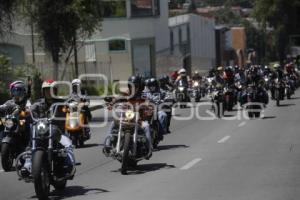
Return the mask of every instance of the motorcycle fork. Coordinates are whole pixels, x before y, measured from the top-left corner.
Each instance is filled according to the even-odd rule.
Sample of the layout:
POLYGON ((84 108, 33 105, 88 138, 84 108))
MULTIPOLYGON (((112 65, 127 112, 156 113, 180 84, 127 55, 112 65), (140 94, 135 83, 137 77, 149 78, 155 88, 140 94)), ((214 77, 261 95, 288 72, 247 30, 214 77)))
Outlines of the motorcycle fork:
POLYGON ((119 154, 120 152, 121 137, 122 129, 123 114, 122 112, 121 114, 119 126, 118 137, 116 149, 116 153, 119 154))
POLYGON ((52 163, 53 157, 52 151, 53 149, 53 135, 52 124, 49 125, 50 130, 49 135, 48 150, 48 163, 49 163, 51 167, 51 172, 53 168, 53 161, 52 163))
POLYGON ((137 112, 135 119, 135 128, 133 138, 133 156, 135 157, 137 153, 137 142, 138 128, 138 122, 139 116, 138 118, 138 114, 137 112))

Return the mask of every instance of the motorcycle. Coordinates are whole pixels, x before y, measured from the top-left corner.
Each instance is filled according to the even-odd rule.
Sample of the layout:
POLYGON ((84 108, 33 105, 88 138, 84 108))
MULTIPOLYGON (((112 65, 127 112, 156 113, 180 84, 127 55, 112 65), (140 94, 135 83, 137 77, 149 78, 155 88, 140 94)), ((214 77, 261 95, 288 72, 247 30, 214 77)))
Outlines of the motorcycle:
POLYGON ((246 90, 246 93, 243 95, 242 100, 242 105, 246 104, 245 109, 248 110, 248 114, 249 118, 260 118, 262 109, 263 109, 264 105, 266 105, 268 102, 268 97, 267 92, 258 92, 258 91, 257 87, 252 85, 253 86, 249 86, 246 90))
POLYGON ((280 101, 283 100, 284 100, 284 89, 285 87, 282 81, 279 81, 279 80, 277 77, 274 81, 274 98, 276 101, 276 105, 279 106, 280 106, 280 101))
POLYGON ((2 139, 1 150, 1 162, 3 170, 7 172, 8 171, 12 170, 14 162, 18 155, 23 152, 28 144, 25 143, 30 139, 26 137, 26 126, 25 128, 26 117, 27 113, 19 108, 17 108, 12 114, 6 115, 4 123, 4 131, 3 133, 5 137, 2 139))
POLYGON ((215 78, 213 77, 207 77, 206 80, 207 92, 210 96, 212 94, 214 89, 215 83, 215 78))
MULTIPOLYGON (((136 107, 129 106, 127 103, 117 103, 114 107, 114 112, 116 115, 115 119, 116 128, 113 129, 112 136, 106 140, 110 139, 111 143, 112 149, 109 156, 117 160, 121 163, 121 174, 126 175, 129 168, 132 167, 136 167, 137 163, 142 160, 145 159, 149 152, 149 148, 147 143, 147 139, 145 134, 141 127, 140 114, 136 107)), ((106 97, 105 100, 107 102, 112 102, 112 98, 106 97)))
POLYGON ((68 103, 68 105, 63 108, 63 110, 66 114, 65 127, 65 129, 70 137, 71 141, 72 139, 72 143, 76 148, 78 147, 82 147, 84 146, 84 142, 89 139, 86 134, 85 131, 84 127, 87 123, 87 118, 84 111, 78 102, 74 101, 68 103))
POLYGON ((4 123, 4 119, 0 118, 0 154, 1 152, 2 139, 4 138, 4 130, 5 128, 4 123))
POLYGON ((202 96, 202 89, 200 85, 200 82, 198 81, 194 81, 192 82, 191 95, 190 95, 193 99, 194 97, 195 102, 200 102, 200 100, 202 96))
POLYGON ((224 92, 223 88, 219 87, 215 87, 217 88, 214 88, 211 94, 212 110, 214 111, 218 118, 221 118, 224 114, 225 107, 224 106, 224 92))
POLYGON ((271 86, 272 82, 271 84, 271 79, 269 75, 265 75, 264 78, 264 83, 266 90, 270 90, 271 86))
MULTIPOLYGON (((177 87, 175 91, 176 102, 177 101, 179 103, 183 103, 190 102, 190 99, 188 91, 188 85, 183 82, 185 81, 179 80, 177 87)), ((180 104, 180 108, 185 108, 188 106, 185 104, 180 104)))
POLYGON ((224 107, 226 111, 232 111, 234 106, 236 102, 235 92, 233 88, 228 86, 228 84, 224 89, 224 107))
MULTIPOLYGON (((53 124, 54 119, 54 115, 49 118, 41 118, 35 119, 31 112, 33 121, 32 134, 32 143, 31 150, 26 152, 19 156, 19 159, 22 159, 24 155, 26 157, 31 156, 31 163, 32 161, 30 179, 25 179, 25 181, 30 181, 34 183, 35 192, 38 199, 42 200, 47 199, 50 191, 50 184, 56 189, 61 190, 65 189, 68 180, 72 180, 74 176, 69 174, 70 168, 66 161, 67 159, 67 154, 66 150, 60 143, 56 142, 53 124)), ((24 178, 18 174, 21 172, 17 171, 18 175, 22 178, 24 178)))

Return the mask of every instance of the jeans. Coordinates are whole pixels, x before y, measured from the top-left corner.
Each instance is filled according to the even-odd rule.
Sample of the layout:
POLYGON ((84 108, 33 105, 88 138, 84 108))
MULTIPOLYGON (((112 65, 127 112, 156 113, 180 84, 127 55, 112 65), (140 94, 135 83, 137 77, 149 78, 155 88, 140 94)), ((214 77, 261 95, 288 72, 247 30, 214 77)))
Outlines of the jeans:
POLYGON ((158 114, 158 118, 160 126, 160 133, 158 134, 162 135, 166 134, 168 130, 168 117, 166 113, 167 112, 161 111, 159 111, 158 114))
MULTIPOLYGON (((152 139, 151 135, 150 126, 148 122, 149 121, 143 121, 142 124, 142 128, 144 132, 149 145, 149 148, 152 149, 152 139)), ((110 127, 108 135, 105 140, 105 143, 104 143, 106 147, 111 147, 111 141, 113 130, 116 128, 115 121, 113 121, 110 126, 110 127)))

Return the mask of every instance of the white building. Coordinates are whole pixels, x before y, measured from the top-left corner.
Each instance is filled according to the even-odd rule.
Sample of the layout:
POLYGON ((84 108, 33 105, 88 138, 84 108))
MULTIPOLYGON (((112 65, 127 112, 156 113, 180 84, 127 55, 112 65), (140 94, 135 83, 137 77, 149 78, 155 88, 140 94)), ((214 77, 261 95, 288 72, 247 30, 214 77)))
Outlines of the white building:
POLYGON ((146 76, 154 76, 156 64, 156 52, 169 48, 169 43, 164 41, 169 41, 168 18, 168 1, 152 0, 117 0, 105 2, 107 7, 112 8, 110 13, 105 13, 105 17, 103 21, 101 30, 93 35, 90 39, 82 41, 85 47, 79 51, 79 63, 85 62, 85 69, 81 68, 80 73, 95 73, 95 69, 102 73, 107 74, 110 80, 126 80, 131 74, 140 74, 146 76), (118 9, 112 5, 118 5, 118 9))
POLYGON ((201 71, 205 71, 209 69, 215 65, 216 52, 215 47, 215 24, 214 20, 203 17, 198 15, 192 14, 182 15, 173 17, 169 19, 170 43, 170 55, 166 57, 168 57, 169 63, 169 68, 163 67, 162 65, 162 71, 167 72, 183 67, 187 69, 190 72, 197 70, 201 71))

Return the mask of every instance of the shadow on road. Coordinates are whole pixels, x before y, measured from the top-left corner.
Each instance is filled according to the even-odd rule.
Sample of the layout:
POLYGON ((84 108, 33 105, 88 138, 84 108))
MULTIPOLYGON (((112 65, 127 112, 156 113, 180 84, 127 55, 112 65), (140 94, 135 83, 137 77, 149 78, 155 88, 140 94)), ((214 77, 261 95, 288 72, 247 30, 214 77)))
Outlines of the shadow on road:
POLYGON ((99 144, 93 143, 91 144, 84 144, 84 146, 77 149, 81 149, 90 148, 101 146, 99 144))
MULTIPOLYGON (((153 163, 151 164, 138 164, 136 167, 128 169, 127 174, 128 175, 138 175, 147 173, 157 171, 163 169, 172 169, 177 168, 173 165, 169 165, 165 163, 153 163)), ((120 173, 121 169, 117 169, 119 170, 113 170, 110 172, 120 173)))
POLYGON ((291 97, 291 100, 295 100, 300 99, 300 97, 291 97))
POLYGON ((173 165, 169 165, 165 163, 155 163, 151 164, 145 164, 137 165, 137 166, 135 169, 131 169, 128 171, 128 175, 134 175, 145 174, 145 173, 157 171, 163 169, 170 169, 177 168, 173 165))
MULTIPOLYGON (((97 188, 91 188, 80 186, 70 186, 61 191, 57 190, 52 191, 49 195, 49 196, 48 200, 61 200, 67 198, 76 197, 81 196, 92 195, 109 192, 108 190, 97 188)), ((34 196, 30 198, 36 198, 36 196, 34 196)), ((82 198, 84 198, 83 196, 82 198)))
POLYGON ((277 107, 286 107, 295 106, 297 104, 282 104, 277 107))
POLYGON ((262 118, 262 120, 275 119, 277 117, 275 116, 266 116, 262 118))
POLYGON ((176 149, 183 148, 189 148, 189 146, 185 145, 162 145, 158 146, 157 150, 159 151, 168 150, 176 149))

